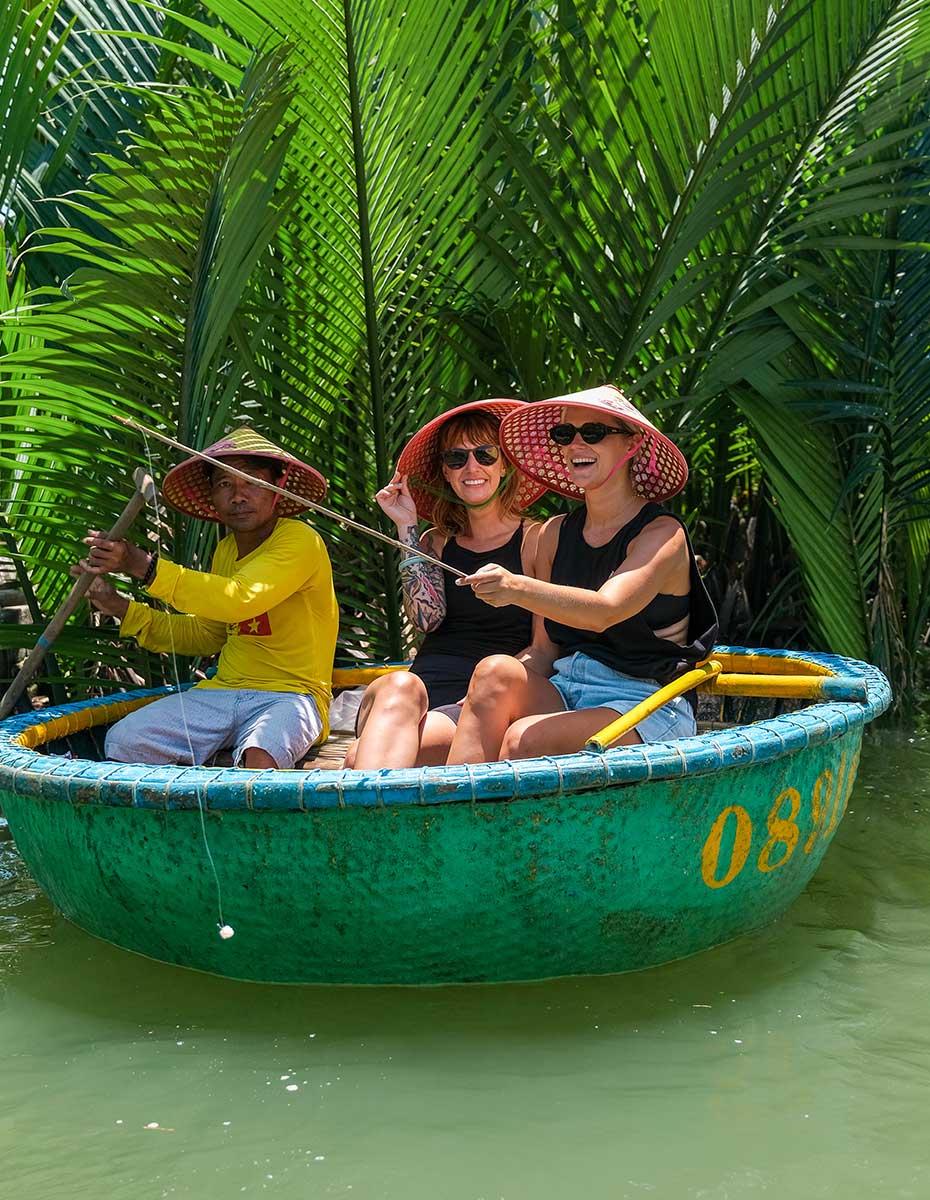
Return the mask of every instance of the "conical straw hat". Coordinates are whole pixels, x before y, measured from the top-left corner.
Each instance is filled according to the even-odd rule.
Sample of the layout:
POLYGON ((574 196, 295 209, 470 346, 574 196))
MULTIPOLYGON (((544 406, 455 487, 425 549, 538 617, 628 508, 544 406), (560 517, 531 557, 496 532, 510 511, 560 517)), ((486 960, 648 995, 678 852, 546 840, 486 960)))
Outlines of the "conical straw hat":
MULTIPOLYGON (((220 459, 247 455, 276 461, 286 468, 285 489, 318 504, 325 498, 327 487, 325 478, 316 470, 273 444, 248 425, 234 430, 203 451, 208 456, 220 459)), ((212 502, 210 481, 207 474, 207 465, 201 458, 190 458, 170 470, 165 477, 162 490, 165 500, 178 511, 198 518, 219 522, 219 517, 212 502)), ((281 496, 275 510, 279 516, 288 517, 302 513, 306 509, 297 500, 281 496)))
MULTIPOLYGON (((439 461, 440 431, 452 417, 469 412, 485 412, 502 420, 516 409, 529 407, 525 402, 513 399, 490 399, 461 405, 441 414, 429 422, 411 438, 401 453, 397 467, 398 473, 409 478, 408 486, 419 516, 424 520, 431 520, 436 496, 434 492, 444 484, 439 461)), ((547 490, 547 485, 529 477, 519 469, 520 483, 517 494, 518 508, 525 509, 547 490)))
POLYGON ((678 447, 662 433, 613 385, 604 385, 592 389, 520 406, 509 414, 502 423, 500 434, 502 447, 508 458, 526 474, 552 490, 573 498, 584 498, 584 490, 572 481, 566 468, 561 449, 549 436, 549 429, 562 422, 565 407, 583 407, 591 410, 593 418, 609 416, 644 434, 641 445, 629 462, 634 490, 646 499, 660 501, 670 498, 683 488, 688 477, 687 462, 678 447))

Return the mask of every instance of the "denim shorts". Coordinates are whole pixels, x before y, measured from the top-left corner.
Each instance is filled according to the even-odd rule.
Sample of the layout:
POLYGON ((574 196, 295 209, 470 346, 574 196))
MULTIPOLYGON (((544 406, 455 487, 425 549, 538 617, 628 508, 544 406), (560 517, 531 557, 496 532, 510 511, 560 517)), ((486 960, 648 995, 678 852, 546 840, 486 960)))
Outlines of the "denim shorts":
MULTIPOLYGON (((550 681, 558 691, 568 711, 601 707, 612 708, 621 715, 653 694, 660 686, 655 679, 640 679, 616 671, 581 652, 556 660, 550 681)), ((658 742, 693 736, 696 732, 695 717, 688 699, 683 696, 671 700, 636 726, 636 730, 643 742, 658 742)))

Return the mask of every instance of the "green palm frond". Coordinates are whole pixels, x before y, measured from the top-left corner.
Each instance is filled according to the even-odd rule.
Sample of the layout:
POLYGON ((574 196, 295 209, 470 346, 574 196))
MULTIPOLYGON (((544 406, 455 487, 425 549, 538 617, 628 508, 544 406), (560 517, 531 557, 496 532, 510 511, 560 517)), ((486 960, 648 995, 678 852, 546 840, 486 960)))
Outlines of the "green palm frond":
POLYGON ((712 395, 741 377, 745 366, 786 349, 764 328, 741 327, 753 313, 810 284, 803 257, 811 247, 833 245, 838 221, 910 202, 915 190, 890 159, 862 161, 862 146, 890 110, 927 86, 924 64, 930 45, 930 16, 921 0, 887 0, 851 5, 844 0, 730 4, 723 20, 710 0, 639 0, 634 4, 559 5, 559 19, 543 24, 534 43, 540 83, 524 90, 523 103, 500 135, 514 169, 512 189, 498 200, 501 220, 511 231, 510 265, 516 279, 529 269, 551 287, 564 330, 587 360, 590 374, 616 378, 635 392, 649 379, 643 399, 654 404, 676 394, 712 395))
POLYGON ((568 1, 534 35, 534 70, 499 133, 513 175, 495 202, 507 237, 498 238, 498 257, 513 278, 541 291, 587 382, 613 377, 659 417, 712 480, 693 478, 684 504, 724 529, 731 488, 725 482, 743 424, 754 442, 759 466, 799 560, 813 635, 834 650, 873 657, 887 668, 926 630, 927 602, 914 551, 925 542, 926 426, 917 294, 897 295, 910 270, 926 270, 927 112, 930 11, 921 0, 810 0, 730 4, 724 17, 710 0, 648 0, 593 6, 568 1), (902 632, 900 578, 912 578, 906 608, 915 623, 902 632), (892 305, 895 329, 881 317, 892 305))
MULTIPOLYGON (((11 498, 39 592, 52 603, 77 532, 87 522, 98 525, 144 447, 114 424, 116 414, 135 414, 201 446, 234 421, 253 419, 270 437, 321 466, 330 479, 332 506, 364 521, 372 520, 372 496, 411 431, 450 402, 475 398, 474 373, 437 333, 463 304, 486 289, 497 268, 478 251, 478 227, 492 218, 481 184, 495 172, 488 116, 502 104, 507 74, 507 13, 488 16, 464 0, 375 11, 331 5, 298 11, 282 3, 258 10, 220 0, 212 8, 229 34, 183 14, 177 20, 191 36, 218 44, 218 86, 144 90, 141 119, 132 137, 101 156, 92 184, 57 202, 68 223, 42 230, 31 253, 78 264, 67 280, 66 300, 43 290, 30 295, 31 308, 6 316, 8 326, 37 339, 29 354, 8 354, 0 366, 0 445, 16 458, 28 443, 33 467, 11 498), (246 55, 239 40, 278 46, 265 59, 289 57, 286 107, 242 73, 246 55), (48 517, 48 495, 71 492, 70 523, 54 527, 48 517)), ((403 646, 394 558, 380 546, 328 526, 344 613, 343 645, 352 653, 401 655, 403 646)), ((204 561, 212 530, 193 532, 190 523, 176 529, 175 551, 187 561, 204 561)), ((154 449, 153 462, 159 472, 170 460, 154 449)), ((180 61, 192 60, 190 48, 176 46, 180 61)))
MULTIPOLYGON (((162 28, 164 19, 154 6, 117 0, 45 0, 30 12, 26 6, 6 5, 4 25, 21 12, 20 47, 26 46, 43 70, 17 79, 9 71, 0 77, 15 84, 17 120, 7 124, 0 135, 0 145, 5 145, 12 132, 23 142, 20 168, 10 179, 9 212, 26 235, 55 220, 54 198, 84 186, 94 167, 94 154, 114 151, 120 132, 134 127, 143 102, 138 94, 125 89, 159 77, 159 51, 152 41, 162 28), (31 36, 26 23, 31 18, 42 18, 40 36, 31 36)), ((29 262, 32 283, 57 283, 72 269, 67 260, 37 255, 29 262)))
MULTIPOLYGON (((860 653, 883 665, 903 695, 913 694, 930 608, 927 552, 930 545, 930 338, 922 301, 930 279, 926 246, 930 237, 930 210, 919 201, 905 209, 863 219, 844 228, 871 235, 878 246, 866 256, 849 250, 845 238, 829 249, 820 248, 815 287, 778 305, 776 310, 797 339, 795 352, 749 378, 759 394, 740 400, 780 469, 764 455, 783 519, 808 577, 810 605, 817 624, 836 644, 837 631, 845 629, 860 653), (777 424, 784 438, 781 449, 773 448, 767 430, 777 424), (851 622, 850 602, 859 610, 851 622)), ((907 185, 926 193, 928 134, 910 136, 900 173, 907 185)), ((890 138, 876 152, 887 155, 890 138)))
MULTIPOLYGON (((87 188, 60 203, 88 216, 101 235, 73 225, 43 231, 42 251, 83 263, 68 279, 65 300, 46 289, 24 297, 0 318, 6 352, 0 362, 0 453, 7 520, 44 607, 53 609, 69 581, 63 567, 74 558, 87 527, 106 527, 125 502, 132 465, 145 459, 150 450, 117 423, 117 416, 129 415, 176 430, 200 446, 249 414, 249 399, 265 420, 273 419, 274 397, 256 392, 255 365, 270 327, 268 309, 275 306, 267 285, 274 243, 294 195, 280 176, 294 126, 283 120, 290 100, 291 78, 278 51, 254 63, 231 99, 205 88, 148 97, 144 129, 122 157, 101 156, 102 170, 87 188)), ((203 562, 210 551, 214 528, 180 521, 169 540, 187 561, 203 562)), ((166 461, 159 450, 151 450, 153 466, 160 473, 166 461)))
MULTIPOLYGON (((468 0, 296 5, 280 0, 258 6, 234 0, 214 0, 212 11, 235 36, 250 43, 277 39, 291 46, 297 89, 292 109, 298 123, 288 161, 302 185, 278 245, 282 309, 277 320, 274 351, 291 380, 304 381, 303 394, 290 394, 282 430, 304 451, 309 444, 330 479, 333 507, 366 523, 376 519, 372 494, 390 475, 402 444, 419 425, 448 405, 485 395, 474 372, 443 336, 461 312, 501 286, 499 267, 481 249, 478 233, 495 219, 484 193, 500 173, 492 150, 491 117, 503 108, 513 69, 508 6, 476 6, 468 0)), ((343 646, 395 657, 404 652, 394 554, 330 526, 338 588, 348 614, 342 638, 343 646)))
MULTIPOLYGON (((116 514, 144 445, 114 421, 132 413, 200 447, 243 420, 325 471, 333 508, 366 523, 376 518, 371 499, 413 430, 448 405, 492 394, 535 398, 615 378, 681 442, 695 468, 683 501, 729 605, 766 624, 804 587, 810 631, 831 648, 900 664, 910 681, 930 616, 927 335, 922 315, 927 284, 930 8, 921 0, 731 0, 723 14, 715 0, 565 0, 553 9, 457 0, 213 0, 172 10, 115 0, 60 0, 16 16, 50 33, 42 46, 0 21, 0 64, 30 48, 32 89, 15 133, 1 134, 11 211, 30 234, 10 291, 0 323, 0 453, 5 545, 15 546, 41 606, 53 607, 82 529, 116 514), (765 597, 774 567, 778 596, 765 597)), ((342 647, 350 654, 397 657, 406 649, 393 552, 325 521, 343 607, 342 647)), ((204 562, 214 531, 186 522, 160 532, 186 562, 204 562)), ((156 473, 176 460, 151 446, 156 473)))
POLYGON ((0 156, 0 225, 19 215, 19 193, 35 189, 35 171, 30 169, 29 161, 38 128, 55 96, 54 74, 57 63, 65 50, 67 31, 56 37, 53 32, 57 14, 57 3, 44 0, 32 8, 17 4, 6 4, 0 12, 0 156))

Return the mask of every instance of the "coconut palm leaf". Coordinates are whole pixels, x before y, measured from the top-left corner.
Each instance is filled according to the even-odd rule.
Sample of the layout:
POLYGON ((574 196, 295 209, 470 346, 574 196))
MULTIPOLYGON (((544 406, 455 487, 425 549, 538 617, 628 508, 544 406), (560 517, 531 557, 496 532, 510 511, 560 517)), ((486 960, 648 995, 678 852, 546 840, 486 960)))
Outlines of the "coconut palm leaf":
MULTIPOLYGON (((761 468, 800 562, 813 635, 833 648, 890 662, 902 647, 901 606, 888 588, 901 572, 912 581, 913 640, 927 628, 921 576, 908 552, 893 568, 889 548, 901 544, 900 526, 916 548, 923 544, 925 427, 917 316, 904 317, 893 296, 925 255, 902 268, 904 245, 925 246, 926 112, 930 14, 921 0, 809 0, 729 4, 724 20, 710 0, 579 5, 568 0, 535 32, 535 69, 499 135, 513 174, 494 201, 510 236, 497 244, 498 262, 542 296, 588 381, 614 377, 670 428, 696 464, 731 463, 741 424, 752 432, 761 468), (888 391, 909 399, 905 436, 876 467, 877 432, 903 426, 897 399, 888 411, 888 391), (908 351, 877 317, 889 304, 910 329, 908 351), (904 362, 916 376, 912 387, 891 378, 904 362)), ((712 489, 696 474, 684 504, 724 525, 728 489, 712 489)))
POLYGON ((14 4, 6 5, 0 12, 0 153, 0 224, 14 223, 18 212, 16 201, 19 191, 30 183, 36 188, 34 174, 27 166, 40 121, 54 98, 55 89, 53 79, 56 65, 65 48, 67 32, 55 37, 52 32, 57 13, 57 4, 44 1, 32 8, 14 4))
MULTIPOLYGON (((243 418, 327 472, 334 507, 364 521, 406 435, 447 404, 494 392, 538 396, 610 377, 628 385, 680 440, 698 469, 684 501, 724 560, 733 525, 731 498, 737 482, 758 529, 769 492, 799 557, 784 568, 784 595, 802 578, 816 635, 839 649, 917 646, 928 617, 924 452, 924 341, 915 303, 923 282, 922 256, 901 253, 926 242, 925 97, 930 17, 922 0, 731 0, 723 20, 714 0, 563 0, 551 10, 457 0, 321 0, 313 5, 212 0, 207 11, 189 4, 132 31, 126 6, 62 0, 108 63, 90 97, 98 143, 65 76, 55 178, 64 179, 93 144, 97 177, 57 203, 55 227, 31 241, 25 264, 45 281, 67 262, 67 296, 36 290, 3 323, 6 354, 0 365, 0 470, 13 472, 17 541, 43 604, 53 603, 69 545, 90 513, 118 507, 129 469, 146 448, 112 422, 116 412, 135 412, 200 446, 243 418), (114 47, 145 48, 145 69, 129 68, 132 135, 114 137, 110 101, 126 64, 114 47), (64 495, 70 527, 54 528, 49 514, 64 495), (251 67, 249 46, 277 49, 251 67), (151 89, 170 72, 178 92, 151 89), (906 578, 905 603, 891 588, 906 578)), ((328 526, 344 613, 343 642, 351 653, 398 655, 404 644, 391 551, 328 526)), ((166 535, 188 562, 204 561, 210 533, 184 525, 166 535)), ((756 564, 772 564, 785 536, 770 528, 756 564)), ((756 567, 747 620, 765 610, 761 567, 756 567)), ((153 449, 156 470, 171 461, 153 449)))
MULTIPOLYGON (((865 258, 837 246, 816 288, 778 310, 798 339, 795 354, 750 377, 759 394, 740 398, 763 442, 781 517, 799 553, 809 584, 809 603, 817 624, 836 645, 843 635, 890 674, 902 696, 914 696, 930 610, 927 561, 930 542, 930 335, 923 309, 930 268, 925 250, 909 249, 930 239, 930 213, 924 204, 892 212, 875 225, 883 248, 865 258), (773 446, 770 431, 774 424, 783 440, 780 451, 773 446)), ((926 188, 928 136, 924 133, 912 142, 906 173, 926 188)))
POLYGON ((653 404, 677 393, 715 394, 741 375, 746 363, 773 357, 784 348, 764 327, 747 330, 738 324, 788 290, 809 286, 802 256, 813 246, 832 244, 838 221, 908 203, 915 189, 890 156, 863 160, 863 144, 890 110, 927 86, 924 63, 930 47, 930 17, 920 0, 849 5, 843 0, 783 0, 778 4, 733 3, 722 21, 710 0, 642 1, 627 4, 559 5, 559 19, 541 27, 535 46, 541 86, 526 88, 517 118, 500 132, 514 169, 513 188, 499 199, 500 215, 520 240, 510 259, 515 278, 530 268, 550 285, 565 329, 587 359, 590 372, 619 378, 636 392, 645 373, 653 372, 644 398, 653 404))
MULTIPOLYGON (((143 130, 123 157, 102 157, 103 170, 88 188, 60 203, 88 215, 104 237, 75 226, 44 230, 43 250, 84 264, 69 277, 65 300, 40 289, 11 307, 0 320, 7 351, 0 362, 0 457, 8 522, 45 608, 53 608, 69 581, 65 570, 86 527, 106 527, 125 502, 132 465, 149 457, 149 449, 117 424, 116 416, 129 415, 179 428, 200 445, 240 418, 256 388, 254 370, 269 330, 268 308, 274 305, 266 263, 294 192, 280 178, 294 126, 283 120, 290 100, 290 78, 279 51, 253 63, 230 100, 209 89, 192 89, 182 96, 149 96, 143 130)), ((190 521, 167 533, 169 543, 188 561, 203 562, 215 530, 190 521)), ((164 458, 151 449, 152 470, 160 472, 164 458)))
MULTIPOLYGON (((489 119, 503 108, 514 69, 510 6, 475 6, 470 0, 354 2, 298 6, 279 0, 259 6, 236 0, 212 0, 211 12, 234 36, 249 44, 285 42, 292 48, 297 126, 288 161, 302 185, 280 237, 276 259, 281 299, 273 351, 283 382, 295 381, 278 431, 300 453, 311 447, 330 480, 333 507, 363 522, 373 520, 372 492, 390 476, 402 443, 423 421, 451 403, 483 395, 470 363, 441 335, 478 297, 497 292, 502 280, 498 264, 482 252, 477 233, 495 219, 484 193, 499 174, 489 119)), ((394 552, 329 525, 344 620, 341 642, 361 653, 397 656, 404 650, 394 552)), ((202 37, 209 31, 190 23, 202 37)))
MULTIPOLYGON (((119 131, 133 128, 142 103, 136 92, 124 90, 142 80, 159 78, 159 50, 150 41, 164 26, 162 15, 152 6, 118 0, 45 0, 30 10, 27 6, 7 5, 0 21, 0 46, 9 45, 8 34, 18 21, 18 61, 0 77, 16 98, 10 109, 13 120, 7 122, 0 136, 0 146, 9 146, 15 136, 21 141, 17 170, 9 172, 7 204, 23 236, 55 220, 53 198, 83 185, 93 169, 93 154, 114 150, 119 131), (29 22, 40 22, 36 36, 30 36, 29 22), (125 37, 127 28, 136 33, 125 37)), ((36 255, 30 260, 30 279, 35 283, 58 283, 70 269, 66 260, 36 255)))
MULTIPOLYGON (((232 35, 183 15, 178 21, 194 36, 217 41, 219 86, 168 94, 148 92, 137 134, 100 158, 93 184, 58 203, 67 224, 41 231, 40 253, 75 264, 64 301, 45 291, 31 294, 32 307, 6 316, 8 328, 36 340, 29 353, 12 351, 0 365, 0 458, 17 463, 30 448, 10 503, 38 592, 52 604, 79 531, 119 504, 120 482, 146 449, 113 422, 123 412, 182 431, 182 439, 201 446, 233 422, 251 418, 275 440, 321 464, 331 480, 333 504, 350 515, 370 520, 372 493, 412 429, 452 399, 472 399, 473 371, 432 332, 460 299, 482 291, 497 268, 477 252, 476 226, 489 215, 479 182, 493 173, 487 117, 501 103, 506 13, 491 18, 459 0, 440 7, 424 4, 393 10, 322 8, 296 14, 283 4, 261 11, 223 2, 213 7, 232 35), (287 93, 296 127, 272 99, 282 88, 256 86, 254 71, 226 95, 245 65, 240 38, 277 45, 292 64, 287 93), (69 522, 52 524, 50 496, 70 495, 69 522)), ((329 527, 344 613, 343 641, 351 652, 399 655, 403 650, 393 560, 374 545, 329 527)), ((188 562, 204 561, 210 533, 176 527, 174 549, 188 562)), ((153 447, 152 462, 158 472, 169 462, 153 447)))

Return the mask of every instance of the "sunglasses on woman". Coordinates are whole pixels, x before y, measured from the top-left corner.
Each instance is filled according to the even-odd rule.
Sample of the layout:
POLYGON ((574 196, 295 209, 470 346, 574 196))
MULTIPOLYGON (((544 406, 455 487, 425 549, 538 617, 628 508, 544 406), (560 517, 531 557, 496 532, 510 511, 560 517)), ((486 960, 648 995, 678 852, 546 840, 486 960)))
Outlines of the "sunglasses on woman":
POLYGON ((560 446, 569 446, 578 433, 585 443, 592 445, 600 442, 609 435, 617 434, 627 436, 632 436, 632 430, 610 426, 600 422, 587 422, 580 426, 568 423, 561 423, 549 428, 549 435, 553 442, 560 446))
POLYGON ((455 447, 441 452, 439 456, 442 464, 452 470, 459 470, 465 467, 468 461, 469 455, 473 455, 478 465, 489 466, 498 460, 500 453, 499 447, 488 444, 484 444, 470 449, 455 447))

